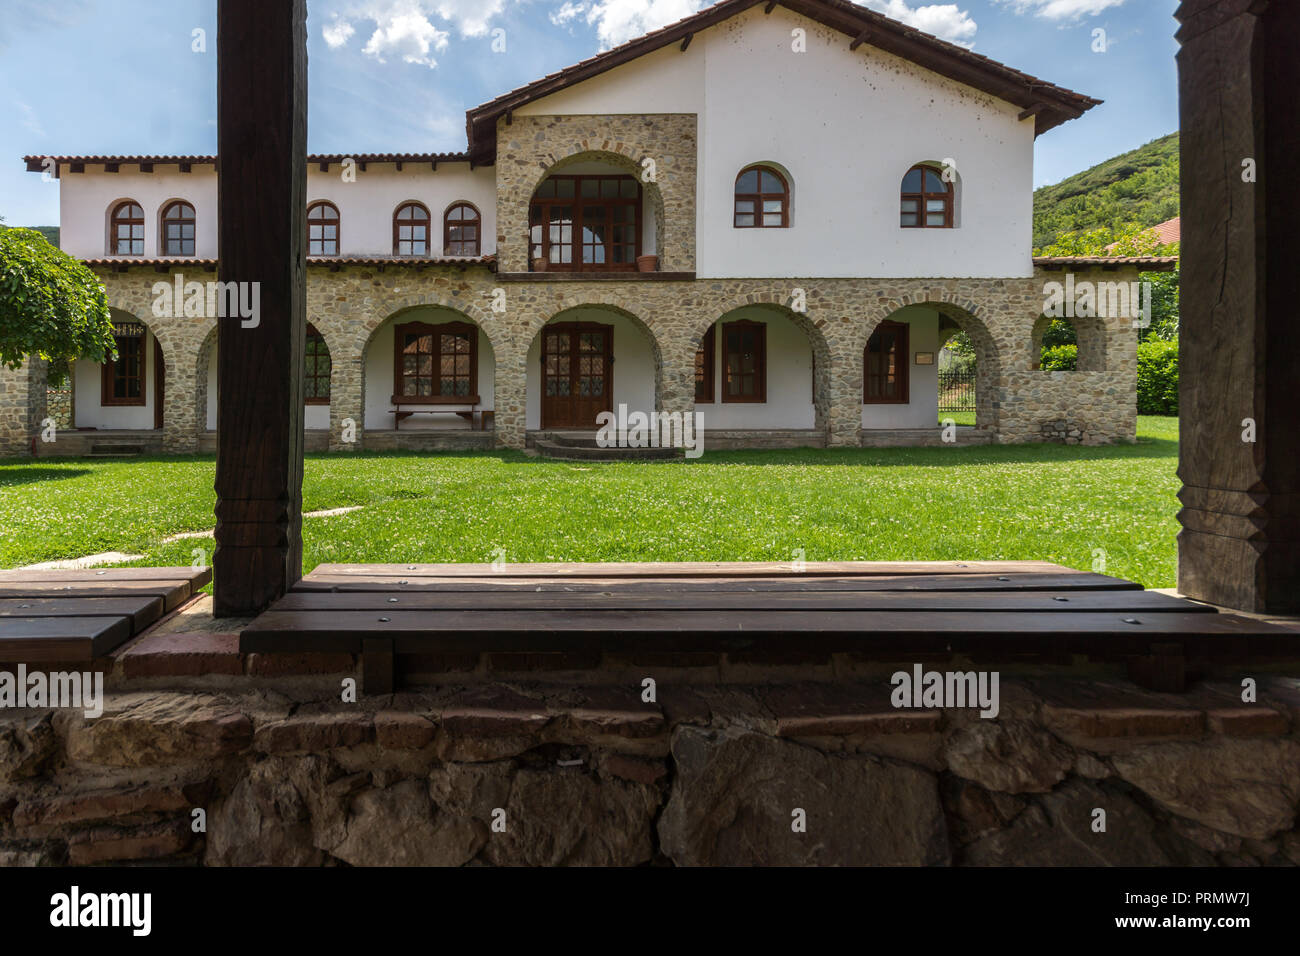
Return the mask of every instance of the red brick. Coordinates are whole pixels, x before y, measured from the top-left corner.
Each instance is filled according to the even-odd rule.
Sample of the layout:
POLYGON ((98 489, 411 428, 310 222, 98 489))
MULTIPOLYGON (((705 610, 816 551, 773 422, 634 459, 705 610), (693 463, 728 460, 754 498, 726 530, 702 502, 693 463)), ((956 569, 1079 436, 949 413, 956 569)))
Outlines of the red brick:
POLYGON ((643 702, 639 686, 592 688, 583 692, 580 699, 572 701, 564 710, 565 719, 570 729, 580 734, 611 735, 633 738, 652 737, 664 730, 664 717, 657 705, 643 702))
POLYGON ((942 720, 940 711, 908 708, 895 708, 890 701, 890 688, 882 684, 799 682, 762 690, 762 701, 775 719, 778 737, 935 733, 939 731, 942 720))
POLYGON ((1227 707, 1207 710, 1206 714, 1210 730, 1228 736, 1284 736, 1290 731, 1290 721, 1286 715, 1270 708, 1257 706, 1244 705, 1236 707, 1227 707))
POLYGON ((788 737, 831 736, 939 733, 942 722, 942 714, 937 711, 901 709, 887 712, 794 717, 777 719, 777 736, 788 737))
POLYGON ((1062 736, 1089 738, 1195 737, 1203 734, 1206 722, 1203 710, 1193 705, 1188 697, 1145 691, 1131 685, 1085 681, 1030 683, 1043 696, 1042 718, 1048 729, 1062 736))
POLYGON ((536 698, 527 697, 505 687, 491 686, 472 690, 460 695, 442 710, 441 726, 449 734, 459 736, 500 736, 523 735, 534 733, 550 722, 545 702, 536 698))
POLYGON ((375 737, 374 722, 368 714, 358 713, 319 714, 300 716, 259 726, 254 734, 252 746, 259 751, 270 753, 308 751, 312 752, 360 745, 372 742, 375 737))
POLYGON ((239 635, 235 633, 172 633, 147 636, 120 653, 125 678, 199 676, 210 674, 243 675, 244 667, 239 652, 239 635))
POLYGON ((159 859, 175 855, 185 850, 190 843, 191 833, 187 821, 178 821, 177 823, 122 830, 104 827, 73 834, 69 841, 68 864, 77 865, 159 859))
POLYGON ((284 654, 255 653, 249 655, 247 661, 247 672, 250 676, 267 677, 298 676, 324 674, 353 673, 357 667, 353 655, 340 653, 314 653, 284 654))
POLYGON ((431 743, 435 735, 436 727, 429 719, 415 714, 390 711, 376 714, 374 720, 375 733, 378 744, 386 749, 418 750, 431 743))

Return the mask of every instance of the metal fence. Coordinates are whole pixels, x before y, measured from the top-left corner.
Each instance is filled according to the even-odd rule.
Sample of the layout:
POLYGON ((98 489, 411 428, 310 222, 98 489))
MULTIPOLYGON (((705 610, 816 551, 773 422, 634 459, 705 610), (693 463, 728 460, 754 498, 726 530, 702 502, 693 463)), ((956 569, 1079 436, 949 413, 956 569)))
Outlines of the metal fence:
POLYGON ((938 412, 976 412, 976 369, 939 369, 938 376, 938 412))

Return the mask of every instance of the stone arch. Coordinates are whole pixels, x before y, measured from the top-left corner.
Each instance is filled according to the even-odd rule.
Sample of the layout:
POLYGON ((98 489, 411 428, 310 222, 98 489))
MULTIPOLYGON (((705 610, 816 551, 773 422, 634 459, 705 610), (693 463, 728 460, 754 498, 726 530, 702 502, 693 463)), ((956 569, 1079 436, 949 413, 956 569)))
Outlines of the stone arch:
MULTIPOLYGON (((698 351, 709 328, 739 309, 755 307, 776 313, 789 320, 805 334, 812 348, 814 367, 813 392, 815 396, 815 428, 822 431, 829 427, 834 402, 833 385, 836 370, 844 360, 842 355, 838 355, 824 331, 825 319, 815 319, 806 311, 793 309, 790 295, 784 292, 766 291, 732 297, 710 307, 705 315, 688 328, 687 335, 692 357, 698 351)), ((816 306, 808 307, 815 312, 816 306)))
MULTIPOLYGON (((580 288, 564 296, 550 314, 535 316, 529 323, 523 344, 524 356, 528 356, 546 325, 556 321, 564 321, 569 314, 582 309, 598 309, 612 313, 626 319, 642 336, 649 349, 653 364, 654 411, 669 409, 673 404, 667 395, 667 384, 665 380, 666 361, 661 336, 663 331, 653 319, 645 319, 625 306, 611 303, 607 294, 598 289, 585 289, 580 288)), ((616 374, 615 383, 617 388, 618 379, 616 374)))
MULTIPOLYGON (((499 325, 483 322, 484 310, 472 305, 464 307, 447 303, 439 296, 409 296, 398 308, 387 311, 377 310, 369 314, 360 325, 354 338, 340 343, 340 351, 336 353, 334 343, 327 335, 326 340, 332 359, 331 390, 331 418, 337 422, 341 417, 351 414, 347 409, 352 408, 362 417, 357 421, 358 431, 364 430, 368 394, 372 386, 366 373, 373 345, 382 329, 422 309, 441 309, 471 323, 485 334, 492 352, 493 369, 494 407, 496 403, 497 380, 502 363, 502 351, 506 346, 504 331, 499 325), (348 375, 344 362, 356 369, 355 382, 340 381, 348 375)), ((326 335, 325 329, 318 323, 317 330, 326 335)), ((331 432, 338 430, 332 422, 331 432)))
POLYGON ((1104 320, 1097 317, 1054 318, 1046 315, 1041 315, 1035 321, 1031 330, 1030 370, 1039 370, 1041 366, 1042 343, 1048 328, 1055 322, 1065 323, 1073 330, 1077 345, 1077 356, 1076 371, 1106 371, 1107 331, 1104 320))
POLYGON ((932 308, 956 326, 970 338, 976 352, 976 427, 996 433, 1000 416, 1000 392, 1004 364, 1002 352, 989 326, 988 313, 984 306, 951 293, 924 290, 879 304, 867 323, 861 324, 852 340, 852 350, 856 357, 852 367, 854 372, 848 379, 860 402, 863 391, 863 357, 867 343, 878 325, 905 307, 912 306, 932 308))
MULTIPOLYGON (((642 188, 643 198, 642 209, 650 208, 655 220, 655 253, 662 258, 666 238, 665 204, 662 191, 657 181, 649 182, 642 181, 641 161, 625 143, 605 143, 600 149, 589 148, 585 143, 573 144, 567 152, 562 151, 560 155, 552 154, 550 164, 543 167, 540 172, 527 187, 526 205, 530 204, 540 185, 551 175, 563 174, 566 168, 589 162, 604 162, 638 179, 642 188)), ((525 248, 529 248, 530 240, 527 232, 528 216, 525 207, 525 233, 523 237, 525 248)))
POLYGON ((209 378, 216 351, 218 330, 214 321, 202 339, 196 355, 196 364, 194 398, 195 408, 196 438, 207 432, 209 397, 209 378))

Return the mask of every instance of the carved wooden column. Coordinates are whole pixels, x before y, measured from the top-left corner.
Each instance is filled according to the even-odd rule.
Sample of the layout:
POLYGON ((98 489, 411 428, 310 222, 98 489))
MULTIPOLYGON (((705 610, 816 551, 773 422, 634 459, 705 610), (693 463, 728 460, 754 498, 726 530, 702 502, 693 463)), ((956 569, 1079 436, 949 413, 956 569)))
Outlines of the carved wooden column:
MULTIPOLYGON (((218 319, 218 419, 216 551, 214 557, 214 612, 220 616, 250 614, 261 610, 301 577, 301 491, 303 460, 303 382, 305 319, 305 206, 307 102, 306 0, 220 0, 218 11, 219 278, 222 283, 256 283, 259 315, 218 319)), ((254 287, 244 286, 245 302, 254 287)))
POLYGON ((1294 102, 1300 86, 1300 4, 1289 0, 1184 0, 1179 11, 1183 241, 1181 269, 1181 501, 1179 547, 1179 589, 1192 597, 1240 609, 1274 613, 1300 610, 1300 405, 1300 227, 1300 128, 1294 102))

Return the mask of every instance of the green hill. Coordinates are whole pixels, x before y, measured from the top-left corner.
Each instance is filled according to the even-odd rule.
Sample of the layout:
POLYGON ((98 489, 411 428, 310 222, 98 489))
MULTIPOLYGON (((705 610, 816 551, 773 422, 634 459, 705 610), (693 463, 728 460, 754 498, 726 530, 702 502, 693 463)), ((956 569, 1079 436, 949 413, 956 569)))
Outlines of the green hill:
POLYGON ((1062 234, 1105 228, 1119 234, 1156 225, 1179 215, 1179 134, 1175 132, 1070 177, 1055 185, 1039 188, 1034 195, 1033 246, 1039 248, 1050 245, 1062 234))

